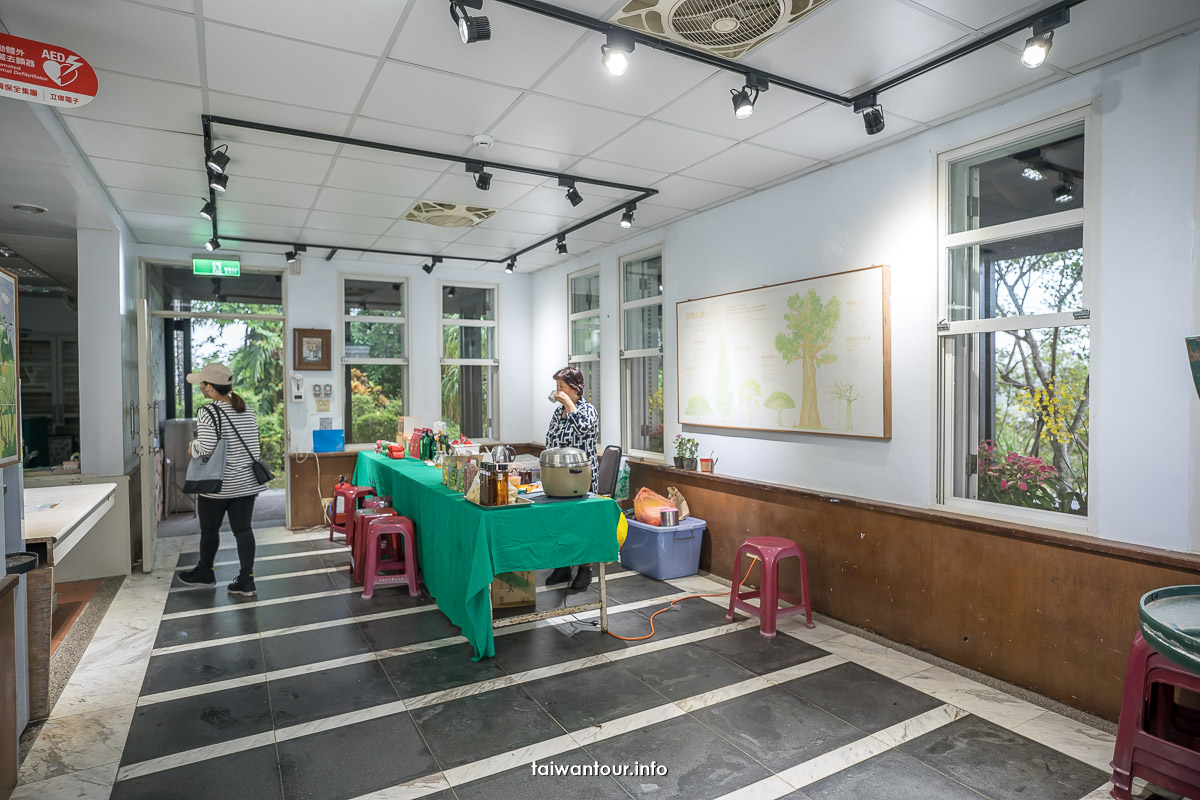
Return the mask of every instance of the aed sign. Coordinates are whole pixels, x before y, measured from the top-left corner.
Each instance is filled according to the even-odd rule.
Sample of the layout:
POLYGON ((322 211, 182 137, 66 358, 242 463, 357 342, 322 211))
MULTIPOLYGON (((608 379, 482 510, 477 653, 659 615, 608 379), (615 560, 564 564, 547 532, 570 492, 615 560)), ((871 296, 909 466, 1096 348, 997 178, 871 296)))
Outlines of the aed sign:
POLYGON ((97 95, 98 81, 95 71, 80 55, 62 47, 0 33, 0 97, 8 97, 60 107, 77 107, 89 103, 97 95))
POLYGON ((239 258, 225 259, 193 258, 193 274, 217 277, 240 277, 240 262, 239 258))

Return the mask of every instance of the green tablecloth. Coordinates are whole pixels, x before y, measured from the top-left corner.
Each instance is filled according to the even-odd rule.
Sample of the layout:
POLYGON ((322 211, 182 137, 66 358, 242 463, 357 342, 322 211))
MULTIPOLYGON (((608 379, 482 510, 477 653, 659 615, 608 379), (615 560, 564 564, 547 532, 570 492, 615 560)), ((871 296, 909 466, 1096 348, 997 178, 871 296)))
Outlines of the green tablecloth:
POLYGON ((613 500, 598 497, 579 501, 487 510, 475 506, 441 484, 440 471, 413 459, 392 460, 368 451, 358 455, 353 485, 375 487, 380 495, 391 495, 394 509, 414 521, 422 577, 429 592, 443 611, 475 648, 475 660, 495 654, 490 611, 490 587, 495 574, 618 560, 616 532, 620 510, 613 500))

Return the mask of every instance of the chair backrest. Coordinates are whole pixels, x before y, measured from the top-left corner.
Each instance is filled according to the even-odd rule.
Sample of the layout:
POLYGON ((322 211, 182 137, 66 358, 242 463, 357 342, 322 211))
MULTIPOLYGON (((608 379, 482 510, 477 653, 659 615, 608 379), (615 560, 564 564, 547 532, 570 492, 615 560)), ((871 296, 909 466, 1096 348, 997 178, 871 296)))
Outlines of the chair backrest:
POLYGON ((617 478, 622 452, 620 446, 610 445, 605 448, 601 456, 599 464, 599 472, 597 480, 597 494, 604 496, 611 496, 615 490, 617 478))

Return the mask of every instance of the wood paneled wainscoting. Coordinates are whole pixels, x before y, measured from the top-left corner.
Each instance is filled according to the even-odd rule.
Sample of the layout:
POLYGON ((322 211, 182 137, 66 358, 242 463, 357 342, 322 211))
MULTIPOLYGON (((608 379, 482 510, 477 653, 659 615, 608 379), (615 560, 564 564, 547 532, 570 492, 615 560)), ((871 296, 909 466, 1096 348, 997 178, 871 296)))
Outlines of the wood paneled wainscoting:
MULTIPOLYGON (((1143 593, 1163 586, 1200 583, 1200 558, 1190 555, 872 501, 631 462, 630 497, 643 485, 665 496, 668 486, 680 488, 693 514, 709 523, 701 554, 701 568, 729 580, 737 547, 747 537, 769 535, 792 539, 805 551, 813 610, 1116 722, 1129 648, 1138 626, 1138 601, 1143 593)), ((793 558, 781 564, 781 587, 798 594, 799 571, 793 558)), ((747 584, 757 585, 757 567, 747 584)))

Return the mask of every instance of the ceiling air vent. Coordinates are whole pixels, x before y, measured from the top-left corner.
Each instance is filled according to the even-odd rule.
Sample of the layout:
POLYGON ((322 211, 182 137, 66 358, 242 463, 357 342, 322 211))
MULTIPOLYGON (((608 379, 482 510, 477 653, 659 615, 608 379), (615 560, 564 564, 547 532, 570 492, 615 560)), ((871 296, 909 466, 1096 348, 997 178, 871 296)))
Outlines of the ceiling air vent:
POLYGON ((829 0, 630 0, 609 20, 621 26, 727 59, 739 59, 829 0))
POLYGON ((470 227, 476 225, 494 215, 497 210, 479 206, 427 201, 419 201, 405 216, 406 220, 449 228, 470 227))

